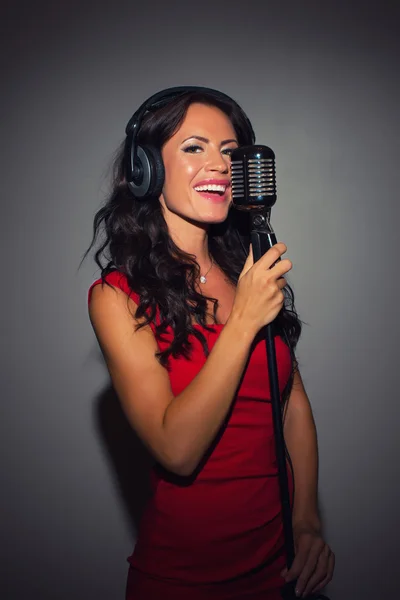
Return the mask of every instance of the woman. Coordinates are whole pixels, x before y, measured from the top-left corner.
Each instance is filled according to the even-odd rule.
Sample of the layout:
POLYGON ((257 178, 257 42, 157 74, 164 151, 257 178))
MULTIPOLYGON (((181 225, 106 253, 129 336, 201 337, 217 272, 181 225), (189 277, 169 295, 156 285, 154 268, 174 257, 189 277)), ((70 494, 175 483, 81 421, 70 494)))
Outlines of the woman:
POLYGON ((162 186, 145 200, 136 196, 130 181, 126 143, 117 157, 114 189, 108 203, 95 216, 93 245, 102 225, 107 236, 95 256, 103 275, 89 290, 89 314, 114 386, 129 422, 157 461, 152 475, 153 493, 143 517, 130 563, 126 600, 229 598, 278 599, 285 581, 295 581, 299 597, 322 589, 332 577, 335 557, 323 540, 317 506, 317 443, 311 408, 290 346, 295 347, 302 327, 293 307, 291 291, 284 277, 292 266, 288 258, 279 259, 286 251, 286 245, 278 243, 253 265, 252 252, 240 243, 243 214, 231 209, 230 176, 230 154, 237 146, 252 143, 252 127, 237 103, 212 90, 191 89, 147 109, 138 129, 137 142, 161 152, 162 186), (263 328, 273 321, 280 387, 284 409, 284 432, 296 486, 293 502, 293 522, 296 556, 290 571, 286 570, 265 348, 262 342, 263 328), (103 268, 99 257, 107 249, 109 261, 103 268))

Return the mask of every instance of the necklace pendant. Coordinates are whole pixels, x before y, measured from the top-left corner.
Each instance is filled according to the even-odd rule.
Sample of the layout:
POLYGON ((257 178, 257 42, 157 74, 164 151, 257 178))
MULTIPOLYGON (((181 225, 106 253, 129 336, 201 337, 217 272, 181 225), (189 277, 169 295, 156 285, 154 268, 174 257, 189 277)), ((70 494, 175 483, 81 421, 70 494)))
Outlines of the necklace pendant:
POLYGON ((207 281, 206 277, 203 275, 201 275, 200 278, 200 283, 205 284, 207 281))

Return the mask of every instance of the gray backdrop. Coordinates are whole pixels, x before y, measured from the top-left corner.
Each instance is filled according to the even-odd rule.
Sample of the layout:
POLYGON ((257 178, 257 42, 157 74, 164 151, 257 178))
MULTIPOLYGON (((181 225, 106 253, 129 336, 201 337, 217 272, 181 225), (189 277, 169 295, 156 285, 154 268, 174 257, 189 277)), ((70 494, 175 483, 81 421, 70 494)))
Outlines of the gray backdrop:
POLYGON ((5 3, 2 21, 3 110, 2 231, 2 416, 1 420, 2 600, 123 599, 127 566, 125 560, 134 546, 135 527, 146 493, 145 467, 149 462, 120 414, 87 316, 86 291, 99 272, 90 258, 78 271, 79 262, 91 238, 93 216, 107 194, 109 164, 131 114, 147 96, 172 85, 207 85, 233 95, 252 119, 259 142, 272 146, 276 154, 279 195, 272 221, 294 264, 291 277, 301 318, 307 322, 299 349, 301 370, 313 407, 319 434, 321 503, 327 538, 337 555, 336 576, 329 589, 332 600, 398 598, 397 556, 399 487, 397 462, 398 384, 397 338, 399 333, 398 304, 398 157, 399 153, 398 10, 394 3, 382 2, 369 9, 360 2, 132 2, 70 2, 5 3))

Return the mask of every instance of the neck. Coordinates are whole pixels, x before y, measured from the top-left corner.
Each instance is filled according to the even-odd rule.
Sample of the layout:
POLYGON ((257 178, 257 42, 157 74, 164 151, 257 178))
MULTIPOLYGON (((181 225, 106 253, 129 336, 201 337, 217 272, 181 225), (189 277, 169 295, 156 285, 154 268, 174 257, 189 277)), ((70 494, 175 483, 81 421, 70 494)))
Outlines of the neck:
POLYGON ((176 245, 183 251, 196 257, 196 260, 199 265, 201 273, 210 268, 210 255, 208 249, 208 226, 205 224, 200 224, 185 220, 180 217, 169 212, 166 220, 170 236, 176 245))

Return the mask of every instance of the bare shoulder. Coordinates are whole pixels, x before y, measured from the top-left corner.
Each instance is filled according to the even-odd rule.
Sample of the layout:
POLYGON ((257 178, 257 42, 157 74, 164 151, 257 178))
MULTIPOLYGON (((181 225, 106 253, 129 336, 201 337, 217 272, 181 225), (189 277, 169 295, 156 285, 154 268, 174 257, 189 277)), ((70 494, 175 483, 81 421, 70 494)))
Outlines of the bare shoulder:
POLYGON ((89 316, 95 332, 103 351, 107 351, 108 347, 115 344, 121 347, 127 344, 141 344, 150 345, 155 352, 157 349, 157 344, 150 327, 146 326, 138 330, 136 329, 139 322, 135 317, 135 313, 137 308, 137 303, 118 287, 98 284, 93 289, 91 295, 91 300, 89 306, 89 316))
POLYGON ((100 281, 91 289, 89 308, 90 319, 99 317, 104 311, 109 311, 116 310, 117 312, 122 311, 132 315, 134 315, 137 305, 135 301, 128 297, 128 295, 120 288, 109 283, 101 283, 100 281))

